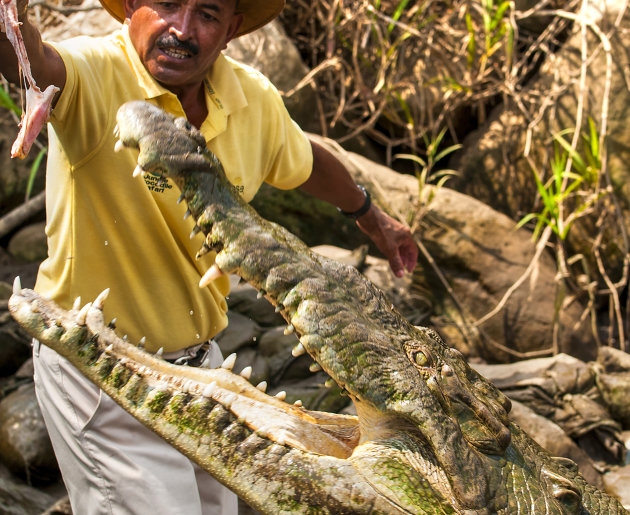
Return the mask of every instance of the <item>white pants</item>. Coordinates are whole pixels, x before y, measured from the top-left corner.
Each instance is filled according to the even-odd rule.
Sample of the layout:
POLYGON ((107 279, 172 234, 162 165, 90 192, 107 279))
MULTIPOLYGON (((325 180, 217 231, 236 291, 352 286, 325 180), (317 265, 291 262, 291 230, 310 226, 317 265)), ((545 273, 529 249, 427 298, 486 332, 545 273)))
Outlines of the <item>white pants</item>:
POLYGON ((35 385, 38 400, 68 492, 73 511, 77 515, 146 515, 237 515, 237 496, 135 419, 80 373, 65 359, 47 347, 34 342, 35 385))

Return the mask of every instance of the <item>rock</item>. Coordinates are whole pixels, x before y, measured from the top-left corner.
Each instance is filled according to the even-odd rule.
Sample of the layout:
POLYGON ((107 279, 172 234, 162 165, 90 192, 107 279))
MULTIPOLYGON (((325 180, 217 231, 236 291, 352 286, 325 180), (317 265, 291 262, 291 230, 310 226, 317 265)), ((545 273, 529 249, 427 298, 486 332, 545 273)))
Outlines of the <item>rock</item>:
POLYGON ((237 352, 243 347, 255 343, 261 333, 260 328, 257 323, 246 315, 235 311, 228 311, 228 326, 214 338, 225 357, 232 353, 237 352))
POLYGON ((46 258, 48 253, 47 244, 47 240, 45 232, 45 223, 41 222, 24 227, 17 232, 11 239, 8 246, 9 253, 15 258, 21 261, 28 262, 40 262, 46 258))
POLYGON ((0 513, 4 515, 39 515, 54 503, 54 498, 37 489, 27 485, 18 483, 8 478, 0 478, 0 513))
POLYGON ((617 497, 620 501, 626 510, 630 510, 630 465, 626 465, 612 470, 603 476, 604 487, 606 492, 617 497))
POLYGON ((358 271, 363 271, 366 261, 368 249, 368 245, 362 245, 353 250, 349 250, 330 245, 318 245, 311 249, 316 253, 330 259, 333 259, 343 264, 355 267, 358 271))
POLYGON ((40 410, 36 400, 34 387, 31 383, 20 388, 5 398, 0 403, 0 459, 13 473, 34 483, 44 483, 58 478, 59 472, 56 460, 40 410))
POLYGON ((286 402, 291 404, 297 401, 301 401, 304 407, 311 410, 331 412, 336 413, 340 411, 350 402, 349 398, 341 395, 341 390, 336 386, 328 388, 324 385, 326 378, 323 374, 311 374, 298 381, 284 382, 276 386, 270 390, 271 396, 281 390, 287 391, 286 402))
MULTIPOLYGON (((268 330, 261 337, 258 343, 258 351, 267 361, 269 368, 270 377, 280 379, 291 366, 298 358, 293 357, 291 353, 292 348, 298 344, 298 340, 294 334, 284 335, 284 327, 276 327, 268 330)), ((306 367, 308 369, 310 357, 306 360, 306 367)))
POLYGON ((630 404, 627 399, 630 399, 630 355, 622 351, 608 347, 599 348, 598 362, 600 366, 597 370, 596 378, 598 386, 604 400, 614 418, 621 423, 624 429, 630 429, 630 404))
POLYGON ((577 463, 581 473, 588 482, 599 488, 603 486, 601 474, 596 470, 590 457, 564 432, 562 428, 550 420, 538 414, 523 404, 517 401, 512 401, 512 409, 510 413, 510 418, 537 442, 554 456, 566 457, 577 463))
POLYGON ((246 282, 241 282, 237 287, 230 292, 227 302, 230 309, 240 313, 245 314, 258 324, 265 327, 273 327, 285 323, 281 315, 275 312, 275 308, 266 300, 262 298, 258 298, 258 291, 246 282))
POLYGON ((19 329, 13 321, 0 326, 0 377, 5 377, 14 374, 29 358, 31 354, 30 338, 26 337, 21 329, 19 329))
POLYGON ((66 496, 56 502, 44 512, 40 515, 73 515, 68 495, 66 496))
POLYGON ((102 36, 107 35, 119 28, 121 24, 116 20, 103 8, 98 0, 87 0, 80 2, 81 7, 90 10, 68 14, 64 23, 46 23, 42 28, 42 36, 45 41, 62 41, 74 37, 83 35, 92 36, 102 36))
POLYGON ((596 375, 591 365, 563 353, 553 357, 528 360, 511 364, 493 365, 473 364, 476 370, 491 381, 512 400, 520 401, 539 415, 552 420, 588 454, 592 460, 603 466, 618 464, 623 460, 625 451, 620 424, 614 420, 596 384, 596 375))

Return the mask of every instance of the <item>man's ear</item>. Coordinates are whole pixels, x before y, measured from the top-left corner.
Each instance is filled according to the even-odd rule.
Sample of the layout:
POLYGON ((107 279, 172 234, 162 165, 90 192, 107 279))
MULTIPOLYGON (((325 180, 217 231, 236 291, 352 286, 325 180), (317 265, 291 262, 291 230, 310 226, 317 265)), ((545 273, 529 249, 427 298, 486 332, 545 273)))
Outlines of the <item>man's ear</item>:
POLYGON ((126 20, 130 19, 131 15, 135 11, 136 7, 136 0, 123 0, 123 3, 125 12, 125 16, 126 20))
MULTIPOLYGON (((243 14, 235 14, 231 20, 229 29, 227 35, 226 44, 224 50, 227 46, 228 42, 235 38, 242 23, 243 19, 243 14)), ((132 1, 130 0, 124 0, 127 1, 132 1)))

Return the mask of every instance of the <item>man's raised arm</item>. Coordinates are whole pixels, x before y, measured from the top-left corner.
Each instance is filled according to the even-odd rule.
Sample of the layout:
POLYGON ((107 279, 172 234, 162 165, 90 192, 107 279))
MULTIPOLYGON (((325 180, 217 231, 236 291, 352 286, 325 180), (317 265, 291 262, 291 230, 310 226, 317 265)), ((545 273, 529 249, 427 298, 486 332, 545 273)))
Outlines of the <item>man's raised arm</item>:
MULTIPOLYGON (((58 53, 50 46, 42 42, 41 36, 37 28, 29 22, 27 14, 28 0, 0 0, 2 9, 11 8, 11 4, 16 5, 19 24, 16 31, 17 37, 22 39, 27 55, 33 77, 38 87, 43 90, 52 84, 62 90, 66 79, 66 71, 63 61, 58 53)), ((9 82, 20 84, 20 73, 16 51, 7 37, 6 31, 11 29, 3 26, 3 32, 0 36, 0 72, 9 82)), ((10 19, 2 21, 6 23, 11 23, 10 19)))

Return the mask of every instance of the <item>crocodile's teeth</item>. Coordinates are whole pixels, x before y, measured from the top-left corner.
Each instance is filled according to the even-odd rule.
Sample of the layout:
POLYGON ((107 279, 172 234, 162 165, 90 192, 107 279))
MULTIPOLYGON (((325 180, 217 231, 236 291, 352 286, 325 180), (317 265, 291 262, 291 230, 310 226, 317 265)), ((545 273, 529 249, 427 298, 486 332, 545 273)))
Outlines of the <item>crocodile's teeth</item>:
POLYGON ((14 294, 18 294, 22 289, 21 280, 19 276, 16 276, 13 283, 13 292, 14 294))
POLYGON ((298 357, 306 353, 306 350, 301 342, 300 341, 292 350, 292 354, 294 357, 298 357))
POLYGON ((205 387, 202 393, 202 396, 208 398, 212 398, 213 393, 216 389, 217 384, 215 380, 207 385, 205 387))
POLYGON ((195 224, 189 236, 190 238, 191 239, 195 237, 201 230, 199 226, 195 224))
POLYGON ((303 406, 303 402, 302 401, 298 399, 299 400, 296 400, 293 404, 298 407, 302 407, 303 406))
POLYGON ((202 246, 198 252, 196 258, 198 259, 203 256, 210 252, 211 248, 204 242, 202 245, 202 246))
POLYGON ((37 300, 35 300, 30 303, 31 311, 34 313, 38 313, 39 311, 39 304, 37 300))
POLYGON ((309 366, 309 371, 314 373, 322 370, 322 366, 315 362, 309 366))
POLYGON ((114 150, 115 152, 119 152, 124 149, 124 143, 121 141, 123 140, 117 140, 114 146, 114 150))
POLYGON ((180 204, 185 198, 185 196, 183 192, 178 198, 177 200, 177 204, 180 204))
POLYGON ((257 389, 263 392, 265 392, 267 388, 267 383, 266 381, 262 381, 257 385, 256 386, 257 389))
POLYGON ((192 391, 195 384, 192 380, 187 380, 182 386, 182 391, 185 393, 189 393, 192 391))
POLYGON ((252 368, 251 366, 247 366, 241 371, 240 375, 246 379, 249 379, 251 376, 252 372, 252 368))
POLYGON ((139 165, 137 165, 133 172, 133 177, 144 176, 146 173, 146 171, 139 165))
POLYGON ((113 318, 108 324, 108 328, 113 329, 115 329, 116 328, 117 318, 113 318))
POLYGON ((261 291, 258 291, 257 294, 257 299, 261 299, 264 295, 265 294, 261 291))
POLYGON ((202 277, 199 282, 199 288, 203 288, 207 286, 214 280, 224 275, 220 268, 214 263, 202 277))
POLYGON ((336 384, 336 382, 331 378, 330 378, 325 381, 325 387, 327 388, 331 388, 335 386, 336 384))
POLYGON ((187 209, 185 213, 183 219, 184 217, 184 221, 185 220, 191 216, 192 212, 191 213, 190 209, 187 209))
POLYGON ((110 292, 110 288, 107 288, 100 293, 94 301, 93 303, 93 307, 97 309, 102 310, 104 305, 104 303, 108 296, 110 292))
POLYGON ((275 396, 275 398, 280 399, 278 400, 284 401, 286 398, 286 391, 279 391, 275 396))
POLYGON ((234 394, 230 392, 228 392, 222 399, 221 404, 228 409, 230 409, 233 404, 237 399, 237 395, 234 394))
POLYGON ((146 343, 146 338, 144 335, 140 340, 138 344, 138 348, 144 349, 144 347, 146 343))
POLYGON ((104 350, 105 353, 112 353, 113 349, 113 344, 109 344, 104 350))
POLYGON ((232 353, 225 359, 221 366, 221 368, 223 368, 227 370, 231 370, 234 366, 237 357, 236 353, 232 353))
POLYGON ((81 298, 79 295, 75 300, 73 304, 72 310, 77 311, 79 311, 81 307, 81 298))
POLYGON ((119 124, 116 124, 113 131, 113 135, 118 138, 120 134, 120 129, 118 125, 119 124))
POLYGON ((211 360, 210 356, 207 356, 199 366, 199 368, 211 368, 211 360))
POLYGON ((122 338, 125 343, 128 339, 128 335, 126 333, 125 336, 124 334, 122 338))
POLYGON ((293 333, 295 330, 294 326, 291 324, 289 324, 284 330, 284 335, 288 335, 293 333))
POLYGON ((86 325, 86 320, 87 314, 92 305, 91 303, 87 303, 79 312, 77 316, 77 323, 82 326, 86 325))
POLYGON ((155 354, 156 357, 162 357, 164 353, 164 348, 162 347, 160 347, 155 354))
POLYGON ((282 446, 284 446, 286 442, 285 438, 281 437, 277 437, 276 439, 276 443, 282 446))
POLYGON ((274 311, 277 313, 279 313, 282 309, 280 305, 279 305, 277 306, 276 306, 274 311))

